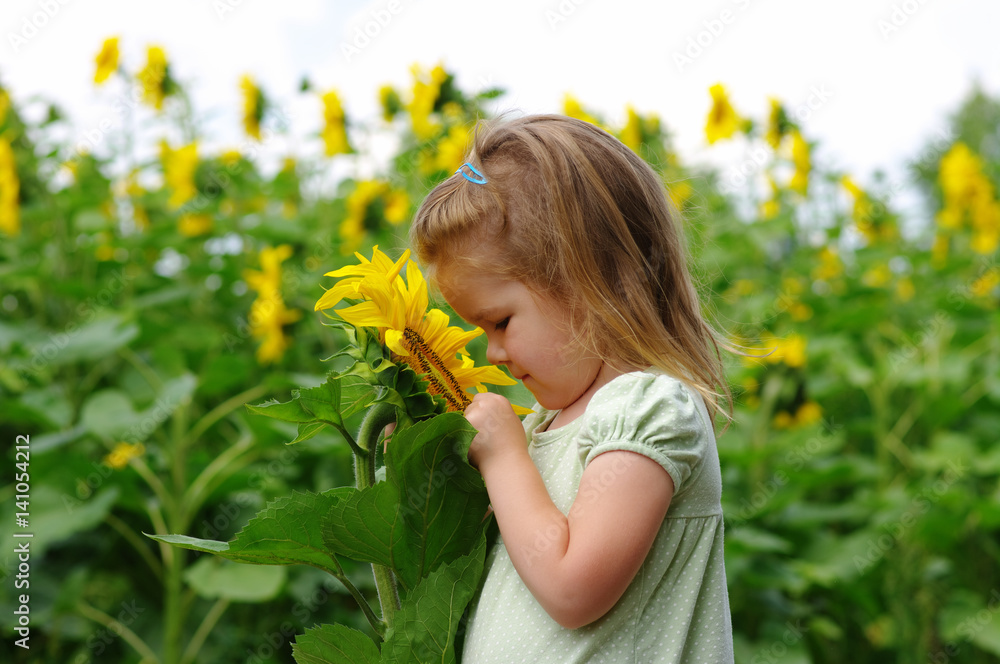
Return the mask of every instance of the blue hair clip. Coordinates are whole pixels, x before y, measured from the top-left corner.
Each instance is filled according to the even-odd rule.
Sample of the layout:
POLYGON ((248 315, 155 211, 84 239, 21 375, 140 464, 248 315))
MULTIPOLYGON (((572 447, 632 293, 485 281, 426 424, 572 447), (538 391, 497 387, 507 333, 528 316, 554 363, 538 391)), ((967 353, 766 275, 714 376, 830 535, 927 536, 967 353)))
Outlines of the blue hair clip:
POLYGON ((470 163, 466 162, 456 170, 456 173, 460 173, 465 179, 476 184, 482 185, 487 183, 487 178, 470 163), (474 175, 474 177, 462 169, 467 167, 474 175))

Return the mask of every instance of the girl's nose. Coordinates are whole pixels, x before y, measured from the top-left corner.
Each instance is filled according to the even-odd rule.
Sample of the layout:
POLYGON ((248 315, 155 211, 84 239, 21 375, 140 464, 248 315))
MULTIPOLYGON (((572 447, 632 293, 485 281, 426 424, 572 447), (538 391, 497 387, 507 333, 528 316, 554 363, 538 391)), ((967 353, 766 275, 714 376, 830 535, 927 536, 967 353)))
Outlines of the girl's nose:
POLYGON ((489 340, 486 353, 487 360, 490 364, 497 365, 505 364, 509 359, 502 343, 497 340, 489 340))

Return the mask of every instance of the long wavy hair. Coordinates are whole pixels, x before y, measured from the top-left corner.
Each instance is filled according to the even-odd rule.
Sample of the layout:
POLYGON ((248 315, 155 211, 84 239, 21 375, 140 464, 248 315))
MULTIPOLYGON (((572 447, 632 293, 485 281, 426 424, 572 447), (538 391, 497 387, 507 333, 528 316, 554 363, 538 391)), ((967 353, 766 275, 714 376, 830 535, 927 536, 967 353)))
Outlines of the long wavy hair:
MULTIPOLYGON (((719 349, 729 347, 704 318, 688 267, 687 250, 677 213, 669 203, 663 182, 649 165, 613 136, 589 123, 558 115, 531 115, 515 119, 480 122, 467 160, 485 176, 487 183, 476 185, 457 173, 435 187, 423 201, 410 228, 411 246, 430 276, 451 266, 483 270, 501 277, 521 281, 533 291, 570 306, 572 332, 586 350, 617 368, 654 366, 686 382, 702 395, 711 414, 731 418, 731 397, 719 349)), ((438 284, 447 298, 446 284, 438 284)))

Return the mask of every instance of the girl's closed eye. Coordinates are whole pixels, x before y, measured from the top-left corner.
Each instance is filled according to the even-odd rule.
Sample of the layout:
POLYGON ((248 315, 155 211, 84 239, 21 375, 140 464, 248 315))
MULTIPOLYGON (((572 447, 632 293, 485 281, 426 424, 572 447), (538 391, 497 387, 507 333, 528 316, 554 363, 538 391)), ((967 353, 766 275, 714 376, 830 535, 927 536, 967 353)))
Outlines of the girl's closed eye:
POLYGON ((494 330, 500 331, 506 329, 508 325, 510 320, 510 315, 497 322, 494 325, 494 330))

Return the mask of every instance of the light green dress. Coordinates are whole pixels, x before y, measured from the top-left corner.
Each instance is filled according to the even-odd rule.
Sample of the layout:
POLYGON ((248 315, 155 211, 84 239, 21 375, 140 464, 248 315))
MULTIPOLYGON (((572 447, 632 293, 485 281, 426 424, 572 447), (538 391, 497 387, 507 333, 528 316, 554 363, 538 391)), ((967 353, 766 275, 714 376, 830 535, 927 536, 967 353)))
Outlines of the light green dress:
POLYGON ((608 451, 625 450, 642 454, 660 463, 671 476, 675 489, 668 512, 646 560, 619 602, 603 618, 577 630, 565 629, 548 616, 520 579, 501 540, 489 554, 484 581, 472 605, 462 660, 464 664, 627 663, 732 663, 734 658, 730 613, 723 558, 723 517, 721 507, 721 475, 713 428, 702 398, 687 385, 661 372, 650 370, 621 375, 596 392, 582 417, 551 432, 545 430, 556 414, 538 406, 524 421, 531 455, 556 506, 567 515, 575 499, 583 471, 594 457, 608 451))

